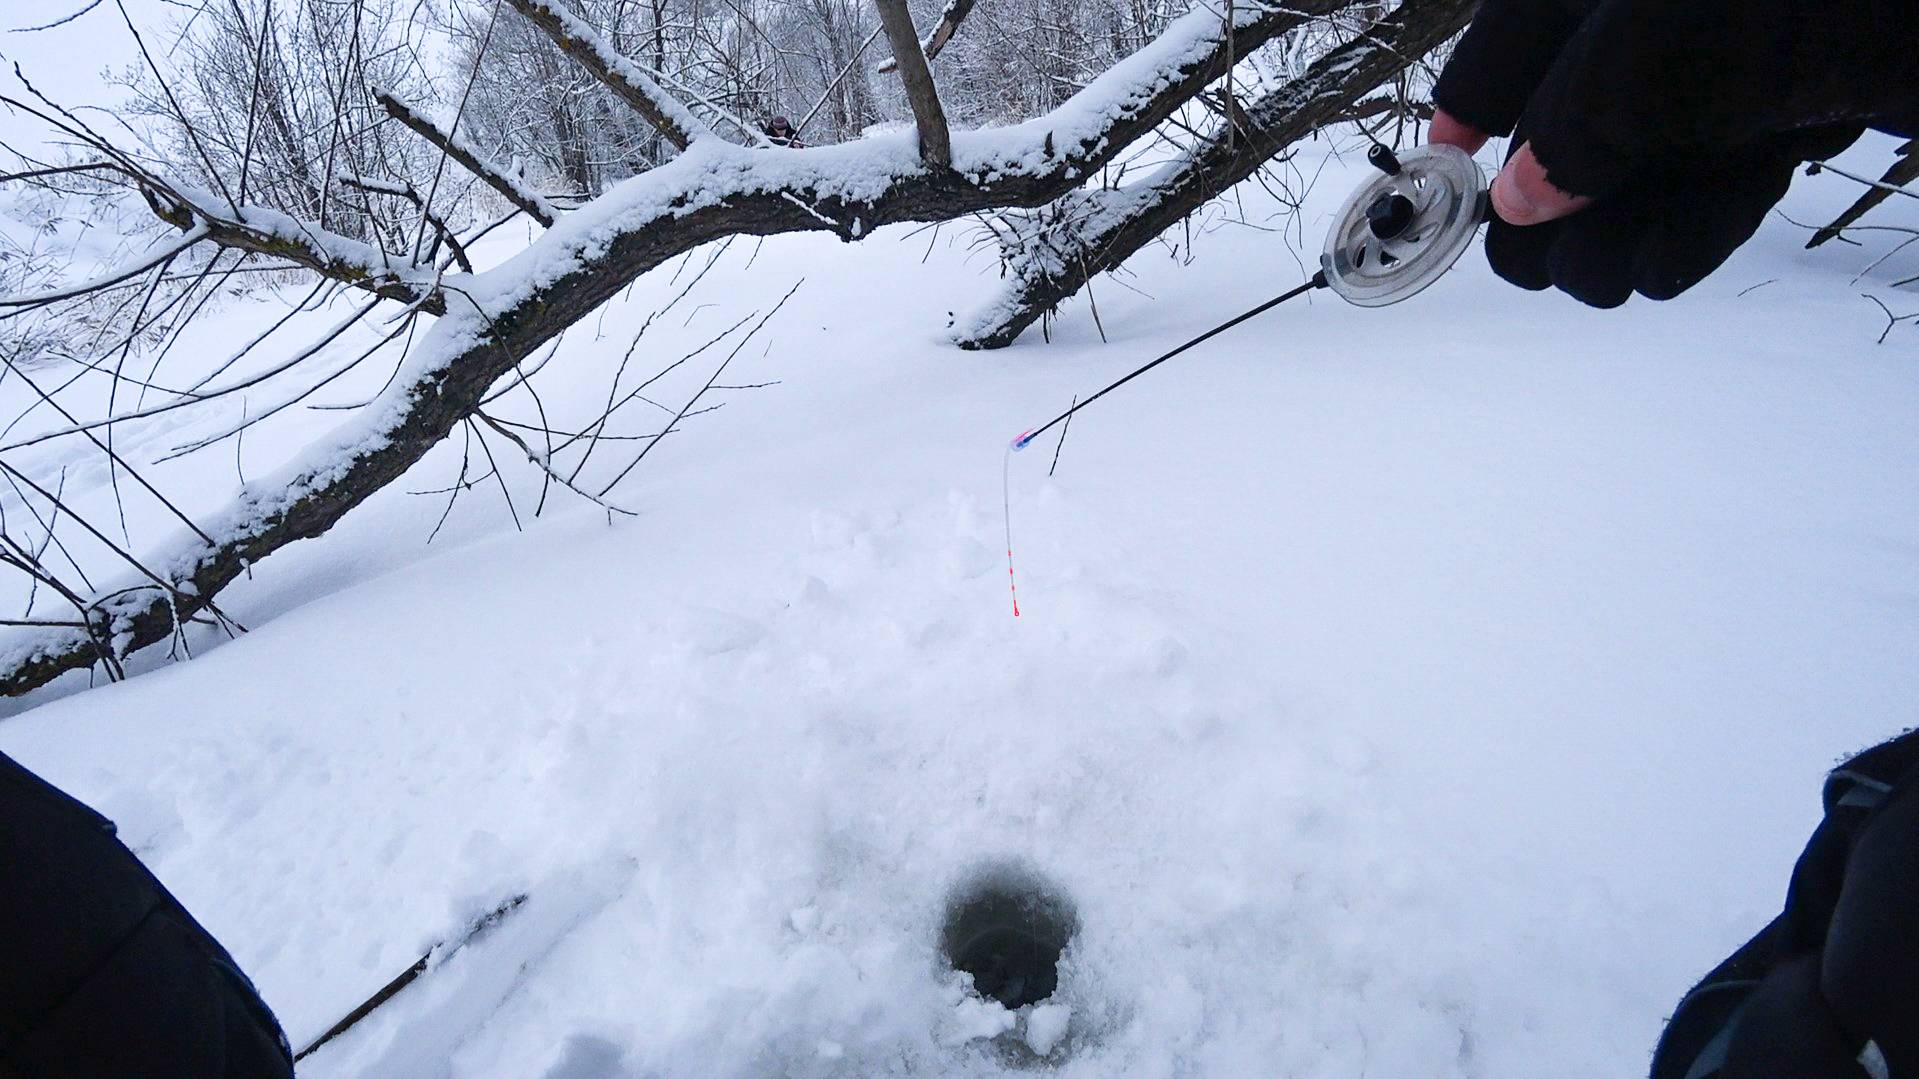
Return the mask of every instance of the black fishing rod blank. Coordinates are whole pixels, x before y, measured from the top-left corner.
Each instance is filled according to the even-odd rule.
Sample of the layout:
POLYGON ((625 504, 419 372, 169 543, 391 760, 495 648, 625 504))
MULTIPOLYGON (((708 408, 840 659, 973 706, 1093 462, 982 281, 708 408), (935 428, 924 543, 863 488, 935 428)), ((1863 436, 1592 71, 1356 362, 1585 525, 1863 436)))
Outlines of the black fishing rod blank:
POLYGON ((1427 145, 1398 154, 1376 143, 1367 156, 1379 173, 1353 193, 1337 213, 1321 257, 1321 267, 1307 282, 1215 327, 1156 358, 1082 400, 1053 419, 1016 437, 1009 448, 1019 452, 1044 432, 1150 369, 1299 295, 1325 286, 1356 306, 1377 307, 1397 303, 1425 289, 1446 272, 1464 252, 1489 211, 1486 180, 1471 156, 1450 145, 1427 145))

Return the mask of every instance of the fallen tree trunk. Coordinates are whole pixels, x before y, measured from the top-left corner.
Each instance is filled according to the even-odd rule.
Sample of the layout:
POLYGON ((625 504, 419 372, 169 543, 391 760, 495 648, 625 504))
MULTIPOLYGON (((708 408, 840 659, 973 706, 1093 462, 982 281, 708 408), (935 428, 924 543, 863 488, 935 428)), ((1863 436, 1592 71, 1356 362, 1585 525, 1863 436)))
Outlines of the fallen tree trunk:
MULTIPOLYGON (((437 287, 413 277, 378 279, 418 312, 443 302, 447 310, 364 414, 318 442, 308 455, 267 482, 258 482, 203 527, 145 561, 167 585, 146 581, 100 591, 85 604, 88 628, 44 627, 18 637, 0 660, 0 694, 12 696, 171 638, 181 624, 208 609, 220 591, 268 555, 292 543, 321 535, 367 498, 396 479, 475 411, 489 390, 530 354, 662 262, 710 241, 732 236, 828 230, 851 242, 889 223, 951 219, 980 211, 1044 205, 1068 193, 1225 73, 1228 61, 1311 19, 1347 6, 1352 0, 1303 0, 1284 9, 1241 7, 1230 25, 1202 7, 1177 20, 1156 41, 1112 67, 1056 111, 1013 128, 954 134, 950 168, 930 167, 905 138, 775 153, 699 137, 673 160, 601 196, 593 212, 566 215, 505 267, 470 278, 448 278, 437 287)), ((220 203, 202 193, 168 189, 153 198, 182 229, 266 215, 220 203)), ((301 251, 301 229, 273 228, 275 252, 367 288, 358 265, 340 272, 332 238, 301 251)), ((583 48, 599 45, 569 22, 535 23, 583 48)), ((513 0, 513 7, 545 16, 553 10, 548 0, 513 0)), ((618 67, 595 52, 599 68, 618 67)))
POLYGON ((1233 185, 1249 177, 1277 153, 1323 125, 1348 118, 1357 99, 1404 70, 1466 25, 1479 0, 1408 0, 1355 39, 1320 58, 1303 75, 1243 106, 1238 123, 1223 122, 1203 141, 1147 179, 1119 188, 1073 191, 1036 213, 1009 216, 1000 246, 1008 277, 1000 295, 953 328, 954 341, 967 350, 1009 346, 1026 328, 1083 288, 1094 275, 1115 269, 1131 255, 1233 185))

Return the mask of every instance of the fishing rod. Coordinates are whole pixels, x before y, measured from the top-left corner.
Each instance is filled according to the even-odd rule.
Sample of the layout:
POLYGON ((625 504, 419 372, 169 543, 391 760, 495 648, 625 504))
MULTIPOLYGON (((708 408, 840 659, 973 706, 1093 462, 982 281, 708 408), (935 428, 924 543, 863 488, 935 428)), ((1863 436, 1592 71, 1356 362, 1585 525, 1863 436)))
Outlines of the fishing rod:
POLYGON ((1041 426, 1024 432, 1013 441, 1011 448, 1017 452, 1047 430, 1068 419, 1076 412, 1142 374, 1192 348, 1295 297, 1318 288, 1327 287, 1328 281, 1324 271, 1315 273, 1308 281, 1233 318, 1180 345, 1120 378, 1041 426))
POLYGON ((1328 234, 1319 268, 1306 282, 1219 325, 1126 374, 1044 424, 1021 433, 1009 445, 1002 464, 1008 575, 1014 617, 1020 617, 1013 551, 1010 487, 1010 456, 1109 393, 1163 363, 1298 296, 1327 287, 1355 306, 1376 307, 1397 303, 1425 289, 1446 272, 1464 252, 1490 211, 1486 180, 1468 153, 1448 145, 1426 145, 1397 155, 1383 144, 1373 143, 1366 158, 1380 173, 1359 187, 1341 207, 1328 234))
POLYGON ((1366 158, 1381 173, 1358 188, 1342 206, 1328 235, 1320 267, 1306 282, 1245 312, 1154 359, 1084 399, 1046 423, 1021 433, 1010 444, 1011 451, 1021 451, 1040 435, 1140 375, 1214 337, 1296 297, 1326 287, 1356 306, 1377 307, 1396 303, 1418 293, 1442 276, 1460 258, 1489 212, 1486 180, 1468 153, 1449 145, 1427 145, 1398 154, 1375 142, 1366 158))

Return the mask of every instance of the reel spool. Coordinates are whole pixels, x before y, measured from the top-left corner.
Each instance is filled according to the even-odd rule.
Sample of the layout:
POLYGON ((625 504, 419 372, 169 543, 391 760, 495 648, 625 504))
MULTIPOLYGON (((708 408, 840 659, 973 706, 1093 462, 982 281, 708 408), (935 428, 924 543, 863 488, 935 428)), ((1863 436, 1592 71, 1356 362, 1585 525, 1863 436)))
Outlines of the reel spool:
POLYGON ((1367 158, 1382 174, 1355 190, 1341 209, 1327 240, 1321 263, 1327 284, 1345 300, 1362 307, 1386 306, 1416 294, 1437 280, 1463 254, 1488 211, 1486 180, 1470 156, 1453 145, 1426 145, 1396 154, 1375 143, 1367 158))

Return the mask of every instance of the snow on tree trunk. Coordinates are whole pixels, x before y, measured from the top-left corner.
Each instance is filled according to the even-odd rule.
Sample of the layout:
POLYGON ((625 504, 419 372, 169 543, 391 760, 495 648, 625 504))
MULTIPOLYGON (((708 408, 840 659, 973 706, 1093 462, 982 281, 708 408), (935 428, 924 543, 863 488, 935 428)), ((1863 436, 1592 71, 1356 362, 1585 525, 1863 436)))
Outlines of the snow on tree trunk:
POLYGON ((544 16, 600 69, 620 77, 689 142, 679 156, 562 217, 525 251, 498 268, 438 289, 430 266, 391 267, 383 253, 301 222, 176 185, 130 164, 127 173, 169 221, 251 249, 266 248, 328 276, 404 301, 414 311, 445 310, 379 396, 277 475, 254 483, 216 518, 173 540, 135 581, 101 590, 84 604, 88 626, 44 626, 26 630, 0 658, 0 693, 17 696, 57 677, 176 637, 183 622, 208 610, 221 589, 286 544, 320 535, 367 498, 397 478, 478 409, 487 392, 530 354, 666 259, 726 236, 826 230, 853 241, 888 223, 950 219, 984 210, 1040 206, 1072 190, 1223 74, 1230 56, 1240 56, 1307 18, 1344 7, 1346 0, 1311 0, 1286 10, 1240 7, 1229 26, 1212 10, 1197 8, 1048 114, 1012 127, 954 134, 950 169, 929 167, 906 136, 872 138, 848 145, 779 152, 743 147, 717 139, 643 75, 605 54, 606 42, 561 17, 546 0, 511 0, 514 7, 544 16))
POLYGON ((954 325, 953 338, 964 349, 991 349, 1009 346, 1028 326, 1078 292, 1096 274, 1112 270, 1167 229, 1254 172, 1275 155, 1324 124, 1342 119, 1358 98, 1399 73, 1466 25, 1479 0, 1409 0, 1354 40, 1317 60, 1303 75, 1243 106, 1237 126, 1225 121, 1208 137, 1144 180, 1118 188, 1078 189, 1035 211, 1007 216, 1001 227, 1002 260, 1008 274, 1000 294, 954 325))

